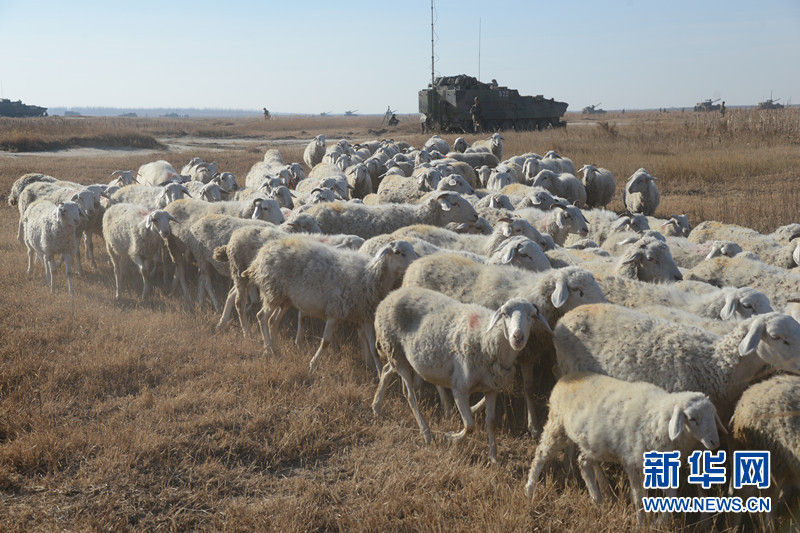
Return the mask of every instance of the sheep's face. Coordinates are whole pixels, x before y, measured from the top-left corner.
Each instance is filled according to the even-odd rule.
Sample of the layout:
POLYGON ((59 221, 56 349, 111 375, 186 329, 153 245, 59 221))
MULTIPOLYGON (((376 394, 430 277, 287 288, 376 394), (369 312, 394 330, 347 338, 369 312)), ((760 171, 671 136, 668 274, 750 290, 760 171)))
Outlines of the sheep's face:
POLYGON ((687 215, 676 215, 674 214, 659 228, 665 236, 680 236, 687 237, 691 231, 691 226, 687 215))
POLYGON ((191 196, 187 188, 179 183, 170 183, 165 185, 162 192, 158 198, 158 205, 162 208, 175 201, 184 198, 184 196, 191 196))
POLYGON ((541 210, 546 211, 550 210, 554 204, 554 198, 547 190, 540 190, 528 195, 519 206, 520 208, 529 207, 534 207, 541 210))
POLYGON ((596 303, 603 303, 607 301, 602 290, 591 272, 582 269, 578 267, 568 267, 549 272, 541 279, 541 286, 547 288, 551 286, 550 301, 560 316, 581 305, 596 303))
POLYGON ((550 265, 547 258, 539 245, 526 237, 520 236, 516 236, 507 240, 498 250, 493 257, 493 262, 498 262, 497 259, 502 264, 508 264, 529 270, 538 271, 549 269, 550 265))
POLYGON ((236 176, 232 173, 228 172, 224 172, 214 177, 213 181, 218 184, 222 191, 227 193, 231 193, 239 189, 238 185, 236 181, 236 176))
POLYGON ((647 191, 652 184, 654 185, 655 178, 651 176, 641 168, 640 170, 636 172, 634 176, 627 186, 627 193, 643 193, 647 191))
POLYGON ((768 313, 773 311, 767 296, 758 291, 748 287, 734 289, 730 288, 725 289, 725 302, 720 312, 720 317, 723 320, 738 319, 745 319, 755 315, 768 313))
POLYGON ((453 150, 457 152, 462 152, 462 153, 467 149, 468 145, 466 141, 462 137, 458 137, 454 142, 453 146, 453 150))
POLYGON ((491 194, 488 201, 488 206, 495 209, 505 209, 510 211, 514 211, 514 207, 507 195, 501 194, 491 194))
POLYGON ((283 224, 290 232, 317 233, 322 233, 321 229, 316 220, 310 215, 301 213, 294 216, 283 224))
POLYGON ((668 430, 670 439, 674 441, 685 432, 690 436, 700 442, 707 448, 712 450, 718 448, 720 443, 717 424, 723 427, 713 403, 703 394, 698 393, 688 398, 688 401, 681 402, 675 405, 669 423, 668 430))
POLYGON ((332 202, 338 199, 337 194, 331 189, 326 187, 314 188, 309 195, 307 202, 313 204, 325 202, 332 202))
POLYGON ((474 194, 474 190, 460 174, 451 174, 448 176, 440 180, 436 187, 437 190, 447 190, 456 192, 460 194, 467 194, 471 195, 474 194))
POLYGON ((315 142, 317 146, 322 148, 324 149, 326 141, 325 136, 322 134, 315 136, 315 142))
POLYGON ((556 224, 558 228, 565 230, 569 233, 584 236, 588 236, 588 225, 586 220, 579 208, 572 206, 563 207, 558 206, 554 215, 556 224))
POLYGON ((382 247, 376 254, 373 261, 377 262, 384 261, 389 271, 395 280, 400 278, 411 263, 419 257, 409 242, 401 240, 396 241, 392 241, 382 247))
POLYGON ((672 282, 684 279, 672 257, 668 246, 663 242, 651 237, 645 237, 631 244, 626 253, 619 261, 616 272, 620 275, 648 282, 672 282))
POLYGON ((222 197, 222 190, 215 182, 210 182, 202 187, 200 195, 201 198, 209 202, 216 202, 221 201, 222 197))
POLYGON ((444 223, 454 222, 461 223, 474 223, 479 220, 479 216, 472 205, 466 200, 456 193, 447 191, 438 193, 430 199, 430 205, 438 209, 444 223))
POLYGON ((270 191, 270 198, 271 198, 278 202, 279 206, 289 209, 294 209, 294 203, 292 199, 292 194, 290 190, 285 186, 281 185, 281 186, 275 188, 270 191))
POLYGON ((532 186, 536 186, 541 187, 551 192, 551 193, 556 190, 558 178, 555 173, 546 169, 539 172, 536 176, 533 181, 532 186))
POLYGON ((771 313, 751 318, 745 336, 739 344, 739 354, 745 356, 755 352, 760 358, 775 368, 792 372, 800 372, 800 324, 791 317, 781 313, 771 313))
POLYGON ((508 341, 512 349, 517 352, 523 349, 527 343, 534 320, 540 320, 547 326, 546 320, 541 315, 537 307, 526 300, 520 298, 516 298, 508 301, 495 311, 491 317, 486 331, 488 332, 500 322, 502 326, 504 335, 508 341))
POLYGON ((490 177, 487 183, 487 188, 495 190, 500 190, 504 187, 513 183, 514 183, 514 178, 509 173, 505 172, 494 172, 490 177))
POLYGON ((274 199, 257 198, 253 200, 253 211, 251 217, 253 219, 258 219, 273 223, 274 224, 280 224, 284 222, 284 218, 279 205, 274 199))
POLYGON ((582 172, 584 173, 582 182, 586 185, 594 179, 597 169, 594 165, 587 164, 582 166, 578 172, 582 172))
POLYGON ((145 226, 149 231, 157 232, 162 239, 166 240, 171 232, 169 224, 170 220, 175 220, 170 214, 162 210, 157 210, 150 212, 146 217, 145 222, 145 226))
POLYGON ((59 204, 57 208, 57 215, 59 220, 64 224, 70 226, 77 226, 80 222, 82 217, 85 216, 85 212, 81 206, 77 203, 72 201, 68 201, 59 204))

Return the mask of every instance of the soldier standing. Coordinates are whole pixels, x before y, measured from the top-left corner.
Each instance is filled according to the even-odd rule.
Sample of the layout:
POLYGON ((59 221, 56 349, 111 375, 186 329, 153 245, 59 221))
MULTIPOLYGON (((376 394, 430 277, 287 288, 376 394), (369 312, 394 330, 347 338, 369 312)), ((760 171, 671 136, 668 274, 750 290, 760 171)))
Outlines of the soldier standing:
POLYGON ((482 129, 482 112, 478 97, 475 97, 473 105, 470 108, 470 114, 472 119, 474 132, 479 133, 482 129))
POLYGON ((721 108, 720 107, 721 115, 723 116, 725 115, 726 109, 725 105, 725 101, 722 101, 721 108))
POLYGON ((419 121, 420 119, 421 132, 425 134, 426 126, 426 122, 427 118, 425 114, 421 113, 419 121))

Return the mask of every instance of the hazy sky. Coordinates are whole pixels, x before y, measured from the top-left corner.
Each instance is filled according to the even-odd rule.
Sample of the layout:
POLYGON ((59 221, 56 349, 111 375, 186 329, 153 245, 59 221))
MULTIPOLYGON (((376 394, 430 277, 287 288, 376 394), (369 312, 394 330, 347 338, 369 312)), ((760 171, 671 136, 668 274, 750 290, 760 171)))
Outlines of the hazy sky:
MULTIPOLYGON (((0 79, 3 96, 45 106, 72 106, 262 108, 285 112, 317 112, 356 109, 363 113, 382 112, 388 104, 404 113, 417 111, 417 92, 430 81, 430 1, 405 2, 312 0, 297 1, 153 2, 0 0, 0 79)), ((494 79, 525 94, 541 94, 569 102, 571 111, 599 101, 607 108, 648 108, 666 106, 690 106, 703 97, 722 97, 729 105, 752 104, 771 94, 800 104, 800 0, 655 0, 524 2, 505 1, 437 0, 437 75, 477 74, 478 20, 482 20, 481 80, 494 79)))

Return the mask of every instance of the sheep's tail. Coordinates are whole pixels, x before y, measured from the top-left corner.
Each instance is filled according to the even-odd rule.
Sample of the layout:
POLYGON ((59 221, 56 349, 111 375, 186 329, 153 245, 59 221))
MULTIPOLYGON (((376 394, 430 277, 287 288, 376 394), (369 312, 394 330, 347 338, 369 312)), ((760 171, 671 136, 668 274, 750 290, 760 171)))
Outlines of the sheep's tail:
POLYGON ((228 260, 227 245, 223 245, 218 247, 214 249, 213 254, 213 259, 220 262, 227 262, 228 260))
POLYGON ((17 205, 18 201, 18 197, 13 190, 9 195, 7 199, 7 202, 9 206, 13 206, 17 205))

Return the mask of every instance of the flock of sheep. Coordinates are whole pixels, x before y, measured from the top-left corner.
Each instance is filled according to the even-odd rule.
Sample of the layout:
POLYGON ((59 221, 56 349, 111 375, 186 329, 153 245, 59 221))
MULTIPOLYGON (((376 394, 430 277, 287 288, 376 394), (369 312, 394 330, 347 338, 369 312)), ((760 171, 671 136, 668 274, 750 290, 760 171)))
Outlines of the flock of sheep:
POLYGON ((613 174, 587 163, 577 172, 571 160, 552 151, 542 156, 531 152, 502 160, 502 138, 495 134, 470 146, 460 137, 452 145, 435 135, 420 148, 389 140, 327 145, 322 134, 308 144, 301 163, 286 164, 278 150, 269 150, 240 183, 237 177, 195 157, 179 172, 164 160, 148 163, 135 170, 115 171, 109 184, 82 185, 39 174, 26 174, 14 183, 8 201, 20 209, 19 238, 28 249, 28 273, 37 259, 43 261, 47 281, 54 290, 55 256, 61 255, 72 295, 71 269, 81 272, 80 239, 85 239, 85 255, 96 268, 91 237, 102 236, 114 270, 117 299, 125 285, 141 282, 143 300, 156 282, 201 306, 207 296, 226 324, 235 308, 243 334, 248 335, 253 310, 268 354, 286 311, 297 310, 296 344, 300 344, 305 317, 324 321, 322 340, 310 362, 312 370, 342 327, 355 327, 366 364, 380 380, 372 405, 375 414, 395 373, 426 443, 432 436, 416 400, 423 379, 436 387, 444 410, 450 408, 451 394, 464 426, 446 437, 456 441, 475 429, 474 412, 484 408, 491 461, 496 461, 495 410, 498 394, 511 392, 519 378, 527 409, 527 425, 538 444, 525 489, 534 498, 544 464, 563 448, 571 449, 592 498, 600 502, 606 482, 600 462, 620 462, 629 479, 635 507, 640 511, 643 451, 680 450, 685 458, 694 448, 770 449, 775 497, 800 483, 800 376, 800 293, 800 224, 790 224, 765 235, 730 223, 704 222, 692 229, 686 216, 653 217, 660 200, 656 179, 641 168, 630 177, 623 192, 625 214, 604 209, 617 192, 613 174), (539 395, 550 394, 548 418, 543 427, 534 415, 539 395), (547 374, 558 380, 552 391, 539 388, 547 374), (216 295, 221 279, 230 288, 222 303, 216 295))

